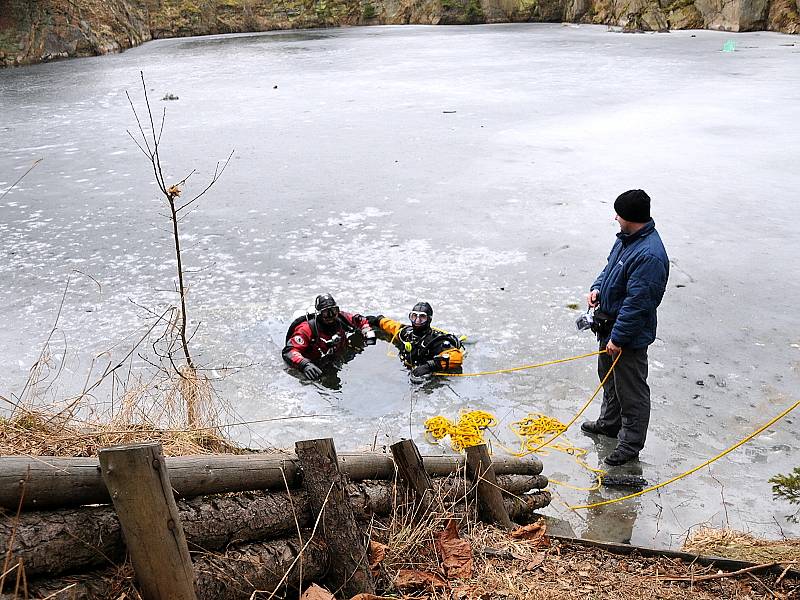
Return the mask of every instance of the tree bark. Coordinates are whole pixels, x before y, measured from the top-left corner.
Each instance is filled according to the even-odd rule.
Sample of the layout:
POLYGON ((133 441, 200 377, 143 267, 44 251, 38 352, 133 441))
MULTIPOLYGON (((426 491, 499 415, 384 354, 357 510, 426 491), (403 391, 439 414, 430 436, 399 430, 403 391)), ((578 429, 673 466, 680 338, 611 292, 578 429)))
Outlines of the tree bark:
POLYGON ((483 444, 476 446, 466 448, 467 460, 467 469, 472 479, 477 485, 479 507, 486 521, 497 523, 500 527, 509 530, 513 525, 503 503, 503 498, 497 483, 495 472, 486 445, 483 444))
POLYGON ((551 492, 544 490, 537 492, 519 497, 504 497, 503 504, 510 519, 515 523, 524 525, 534 522, 541 517, 534 512, 549 505, 551 501, 551 492))
MULTIPOLYGON (((121 562, 124 558, 125 548, 118 519, 111 506, 97 506, 57 511, 40 511, 22 514, 18 523, 12 514, 0 518, 0 548, 8 549, 13 534, 12 556, 23 559, 27 576, 76 572, 121 562)), ((190 551, 223 549, 229 545, 291 536, 296 532, 295 515, 301 528, 313 525, 305 494, 302 490, 292 490, 291 503, 286 492, 247 492, 232 496, 203 497, 177 501, 177 506, 190 551)), ((357 520, 364 522, 390 513, 395 495, 394 483, 386 481, 366 481, 347 484, 349 501, 357 520)), ((509 494, 527 498, 521 495, 532 489, 542 489, 548 485, 545 476, 525 476, 503 475, 497 478, 498 484, 504 491, 504 501, 513 521, 521 522, 526 511, 530 512, 544 506, 526 507, 509 494)), ((432 479, 435 496, 451 501, 462 499, 468 488, 461 479, 432 479)))
MULTIPOLYGON (((33 510, 94 504, 109 503, 110 499, 101 475, 99 461, 93 458, 35 457, 11 457, 0 457, 0 507, 16 511, 22 499, 24 509, 33 510)), ((255 490, 285 489, 284 474, 291 488, 300 487, 300 476, 296 456, 292 454, 270 454, 261 453, 245 455, 209 455, 166 458, 168 473, 174 490, 179 497, 188 497, 255 490)), ((340 469, 352 480, 381 479, 394 480, 395 467, 389 455, 376 453, 339 454, 340 469)), ((493 464, 496 474, 539 475, 542 470, 542 462, 533 456, 525 459, 505 458, 496 459, 493 464)), ((449 475, 464 467, 463 456, 423 456, 426 473, 433 476, 449 475)))
POLYGON ((415 493, 417 502, 415 516, 418 519, 425 515, 433 505, 435 500, 431 478, 425 471, 422 458, 416 445, 412 440, 403 440, 392 445, 390 449, 400 477, 411 490, 415 493))
POLYGON ((139 443, 101 449, 99 455, 102 473, 122 527, 128 550, 144 600, 196 600, 194 585, 194 571, 166 468, 160 442, 139 443))
POLYGON ((334 586, 348 597, 361 593, 375 594, 375 584, 369 568, 366 538, 357 524, 349 501, 344 478, 340 472, 333 440, 329 438, 296 442, 295 448, 304 473, 304 485, 313 516, 322 521, 322 531, 331 553, 336 559, 331 562, 330 578, 334 586))
MULTIPOLYGON (((248 600, 255 590, 263 590, 269 593, 277 589, 279 593, 299 586, 299 560, 294 566, 289 576, 282 582, 283 575, 293 563, 301 548, 297 541, 275 540, 269 542, 246 544, 219 555, 198 554, 194 562, 196 573, 198 600, 248 600)), ((131 568, 107 569, 76 576, 69 576, 29 582, 29 597, 53 600, 106 600, 110 598, 133 597, 133 574, 131 568), (129 596, 122 596, 126 591, 129 596)), ((302 570, 304 581, 320 580, 328 570, 328 557, 325 544, 313 540, 303 553, 302 570)), ((19 600, 11 594, 1 594, 0 600, 19 600)), ((310 531, 305 531, 304 540, 311 537, 310 531)))

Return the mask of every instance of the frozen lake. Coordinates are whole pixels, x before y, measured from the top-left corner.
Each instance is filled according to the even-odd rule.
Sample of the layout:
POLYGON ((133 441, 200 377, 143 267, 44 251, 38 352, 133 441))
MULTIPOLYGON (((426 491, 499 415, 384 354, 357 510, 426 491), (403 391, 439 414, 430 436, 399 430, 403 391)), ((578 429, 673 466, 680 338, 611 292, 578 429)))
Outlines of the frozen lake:
MULTIPOLYGON (((595 340, 573 326, 578 310, 614 239, 613 199, 625 189, 642 187, 653 197, 653 215, 674 265, 660 314, 659 338, 650 351, 653 416, 640 472, 651 484, 688 469, 729 446, 799 398, 800 360, 797 199, 800 188, 800 49, 795 38, 768 33, 732 34, 704 31, 630 35, 587 26, 499 25, 463 27, 379 27, 162 40, 116 55, 0 71, 0 194, 40 157, 44 161, 0 201, 0 395, 19 390, 54 320, 66 278, 76 268, 102 284, 78 276, 65 302, 57 344, 68 347, 61 385, 81 383, 92 357, 120 342, 143 324, 143 307, 164 307, 173 276, 169 228, 146 161, 125 133, 135 125, 124 91, 141 101, 139 71, 144 70, 155 109, 168 109, 162 151, 170 182, 198 168, 195 192, 233 148, 236 152, 226 173, 182 225, 189 269, 191 319, 202 322, 193 345, 203 365, 254 364, 218 387, 245 421, 311 413, 312 419, 253 424, 237 433, 244 444, 286 447, 298 439, 333 435, 340 450, 382 446, 412 435, 424 453, 441 452, 423 439, 423 420, 440 413, 454 419, 461 408, 489 410, 501 420, 495 434, 509 447, 516 443, 507 425, 533 411, 568 420, 596 388, 592 359, 530 371, 415 387, 384 342, 345 365, 339 391, 302 384, 284 370, 280 352, 290 316, 322 292, 332 292, 344 309, 403 318, 417 299, 432 302, 435 325, 470 336, 466 372, 511 367, 593 351, 595 340), (720 51, 730 38, 737 51, 720 51)), ((638 499, 575 515, 564 507, 612 496, 556 487, 549 513, 569 519, 578 533, 597 538, 675 548, 691 527, 707 521, 773 537, 800 533, 785 517, 794 508, 772 498, 768 478, 796 466, 798 413, 706 470, 638 499)), ((581 487, 591 478, 565 456, 545 455, 545 474, 581 487)), ((581 435, 576 424, 567 437, 587 449, 593 466, 612 449, 581 435)), ((586 412, 596 418, 599 399, 586 412)))

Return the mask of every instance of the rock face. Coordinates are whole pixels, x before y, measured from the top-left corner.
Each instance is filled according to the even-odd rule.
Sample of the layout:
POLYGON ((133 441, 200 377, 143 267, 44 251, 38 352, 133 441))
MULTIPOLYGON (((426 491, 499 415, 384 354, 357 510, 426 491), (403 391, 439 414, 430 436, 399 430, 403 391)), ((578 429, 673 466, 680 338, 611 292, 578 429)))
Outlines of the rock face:
POLYGON ((0 0, 0 65, 5 66, 50 60, 56 58, 117 52, 151 39, 148 14, 140 2, 129 0, 80 0, 69 2, 58 0, 0 0))
POLYGON ((663 31, 671 29, 704 28, 731 31, 766 30, 800 34, 800 0, 69 0, 0 0, 0 66, 20 65, 71 56, 83 56, 120 51, 153 38, 283 29, 385 24, 463 24, 509 22, 577 22, 619 26, 628 31, 663 31))

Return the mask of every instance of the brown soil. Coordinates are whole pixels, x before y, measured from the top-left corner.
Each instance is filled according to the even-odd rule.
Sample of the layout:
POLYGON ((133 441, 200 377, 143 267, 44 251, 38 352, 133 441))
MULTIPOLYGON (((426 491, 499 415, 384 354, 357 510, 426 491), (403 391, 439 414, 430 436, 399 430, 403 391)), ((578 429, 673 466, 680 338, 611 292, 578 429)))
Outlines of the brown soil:
POLYGON ((531 568, 535 563, 523 560, 485 559, 479 567, 476 588, 483 582, 492 582, 492 587, 484 585, 485 593, 469 597, 501 597, 530 600, 571 599, 685 599, 738 598, 796 597, 800 580, 784 578, 776 587, 775 582, 779 575, 757 573, 694 583, 659 581, 664 576, 694 577, 717 572, 713 567, 692 566, 676 559, 613 555, 603 550, 555 543, 545 554, 545 558, 540 567, 531 568))
POLYGON ((793 574, 762 570, 703 581, 696 579, 722 572, 713 567, 689 564, 678 559, 632 555, 614 555, 605 550, 560 542, 552 538, 512 539, 507 533, 490 526, 476 524, 469 535, 462 534, 471 544, 473 552, 472 576, 468 579, 447 578, 447 562, 429 554, 421 547, 416 564, 409 566, 407 555, 405 564, 392 563, 392 545, 387 549, 380 580, 384 593, 401 594, 405 597, 450 598, 454 600, 504 598, 511 600, 594 599, 624 600, 643 599, 714 599, 790 598, 799 597, 800 579, 793 574), (431 573, 440 583, 434 590, 401 586, 397 583, 404 577, 409 580, 407 572, 400 569, 413 569, 417 573, 431 573), (675 578, 687 581, 669 581, 675 578))

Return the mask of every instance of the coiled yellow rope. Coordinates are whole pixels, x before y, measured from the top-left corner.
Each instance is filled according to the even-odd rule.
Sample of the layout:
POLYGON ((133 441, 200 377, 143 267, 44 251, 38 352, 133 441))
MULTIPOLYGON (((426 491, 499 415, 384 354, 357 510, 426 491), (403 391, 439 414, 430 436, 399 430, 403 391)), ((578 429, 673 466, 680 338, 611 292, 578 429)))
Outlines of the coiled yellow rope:
MULTIPOLYGON (((591 487, 576 487, 561 481, 549 480, 554 484, 581 491, 594 491, 601 487, 604 470, 591 467, 583 458, 588 451, 576 446, 564 438, 566 443, 556 444, 552 443, 557 439, 579 418, 598 394, 609 377, 621 356, 620 352, 615 358, 611 366, 588 400, 566 425, 554 418, 541 414, 530 414, 523 419, 511 424, 511 428, 520 439, 522 451, 516 452, 498 444, 513 456, 520 457, 543 451, 545 447, 568 454, 574 459, 577 464, 594 475, 595 481, 591 487)), ((425 421, 426 435, 437 442, 449 435, 452 448, 457 451, 461 451, 465 448, 484 443, 482 432, 498 423, 492 414, 485 411, 472 411, 460 413, 458 424, 442 416, 436 416, 425 421)), ((540 366, 599 355, 604 350, 570 358, 552 361, 533 366, 540 366)), ((483 373, 488 374, 505 371, 501 370, 483 373)), ((530 366, 511 369, 534 368, 530 366)))
MULTIPOLYGON (((603 387, 621 356, 621 352, 615 358, 608 372, 588 400, 567 424, 543 414, 533 413, 510 425, 521 441, 521 452, 516 452, 503 448, 518 457, 540 452, 546 447, 571 455, 577 463, 594 474, 596 479, 595 484, 589 488, 581 488, 550 479, 551 483, 582 491, 594 491, 600 487, 605 470, 592 468, 583 460, 586 450, 575 446, 564 437, 565 443, 553 444, 582 414, 603 387)), ((495 417, 486 411, 474 411, 460 415, 458 424, 454 424, 444 417, 438 416, 425 421, 426 436, 430 435, 437 442, 450 434, 453 449, 460 451, 467 447, 484 443, 482 432, 497 424, 495 417)), ((660 483, 621 497, 589 504, 568 506, 573 510, 596 508, 634 498, 661 488, 686 477, 722 458, 754 438, 794 410, 800 405, 799 400, 772 419, 730 447, 693 468, 660 483)), ((465 374, 447 373, 435 373, 444 376, 462 376, 466 377, 504 373, 534 368, 597 355, 606 351, 602 350, 593 353, 527 366, 465 374)))
POLYGON ((462 451, 466 448, 479 445, 484 443, 482 431, 497 424, 496 418, 491 414, 485 411, 476 410, 467 412, 461 412, 456 423, 442 416, 436 416, 425 421, 426 434, 436 442, 449 436, 452 448, 457 451, 462 451))
POLYGON ((534 452, 543 454, 547 453, 545 448, 562 452, 573 458, 576 463, 594 475, 595 481, 591 487, 577 487, 558 480, 549 479, 550 483, 580 491, 596 491, 602 484, 602 477, 606 474, 605 470, 592 467, 582 458, 589 452, 585 449, 576 446, 565 437, 561 437, 562 442, 552 443, 555 439, 561 436, 569 427, 557 419, 540 413, 532 413, 519 421, 512 423, 510 427, 520 440, 522 451, 512 454, 518 456, 523 456, 534 452))

